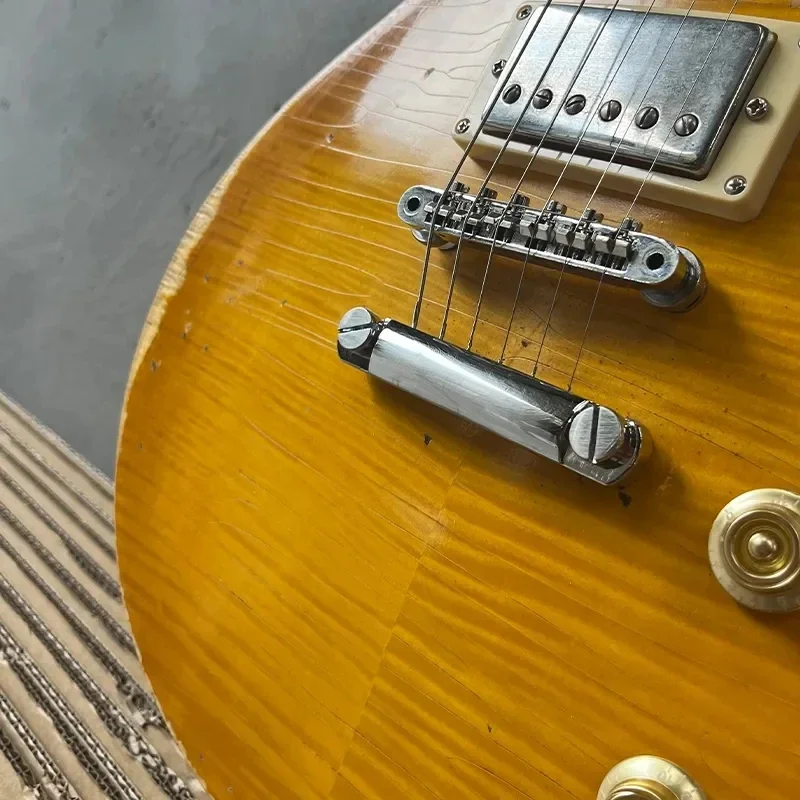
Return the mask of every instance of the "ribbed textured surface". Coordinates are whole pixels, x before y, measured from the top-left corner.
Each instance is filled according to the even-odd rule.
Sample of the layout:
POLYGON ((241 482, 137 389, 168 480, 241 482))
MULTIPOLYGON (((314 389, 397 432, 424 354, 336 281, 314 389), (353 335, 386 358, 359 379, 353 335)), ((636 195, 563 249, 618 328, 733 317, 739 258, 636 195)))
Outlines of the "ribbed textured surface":
POLYGON ((122 602, 115 557, 113 522, 113 484, 43 426, 0 392, 0 797, 6 800, 21 798, 113 798, 117 800, 190 800, 208 798, 171 737, 139 663, 122 602))

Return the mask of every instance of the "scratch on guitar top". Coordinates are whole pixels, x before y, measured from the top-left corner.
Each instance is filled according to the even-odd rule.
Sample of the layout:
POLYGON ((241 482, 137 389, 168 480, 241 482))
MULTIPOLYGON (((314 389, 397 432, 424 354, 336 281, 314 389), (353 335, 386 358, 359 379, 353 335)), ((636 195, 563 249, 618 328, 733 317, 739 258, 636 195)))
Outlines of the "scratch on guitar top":
MULTIPOLYGON (((371 53, 366 53, 360 58, 365 59, 370 59, 389 65, 405 67, 410 69, 423 70, 423 68, 417 64, 412 64, 406 63, 396 60, 385 59, 371 53)), ((457 78, 453 78, 448 70, 438 70, 434 67, 432 67, 422 76, 423 81, 427 75, 437 71, 452 78, 454 80, 460 80, 465 81, 469 79, 457 78)), ((474 65, 482 68, 485 65, 474 65)))
MULTIPOLYGON (((340 129, 356 128, 362 124, 366 116, 371 115, 390 120, 394 122, 411 124, 427 130, 436 135, 443 136, 449 136, 448 132, 411 119, 395 116, 369 108, 365 106, 357 101, 344 98, 338 96, 330 93, 332 97, 343 102, 347 102, 357 106, 359 111, 364 112, 358 119, 348 123, 335 126, 340 129)), ((335 127, 326 122, 299 117, 292 117, 296 121, 311 125, 315 125, 325 127, 335 127)))
MULTIPOLYGON (((445 31, 449 36, 481 36, 491 32, 501 27, 507 28, 509 23, 506 20, 496 23, 485 29, 473 31, 456 31, 449 29, 445 31)), ((418 32, 424 32, 441 34, 445 32, 444 29, 426 28, 419 26, 408 26, 401 23, 397 23, 391 28, 418 32)))
MULTIPOLYGON (((475 762, 460 756, 451 755, 447 757, 449 762, 460 762, 470 767, 472 767, 490 776, 497 781, 508 787, 514 791, 514 793, 534 800, 534 798, 517 786, 513 785, 489 769, 475 762)), ((546 777, 561 788, 564 788, 548 775, 540 770, 536 769, 538 773, 546 777)), ((576 797, 573 793, 565 789, 571 796, 576 797)))
POLYGON ((355 73, 362 74, 373 79, 373 81, 392 81, 401 83, 415 88, 425 95, 434 99, 449 100, 457 99, 466 100, 469 96, 451 92, 446 94, 431 92, 424 88, 419 84, 407 78, 403 78, 379 73, 374 73, 354 68, 351 71, 355 73))
MULTIPOLYGON (((499 41, 499 37, 476 50, 471 49, 461 50, 450 50, 436 49, 436 55, 460 55, 471 56, 482 52, 489 49, 494 49, 499 41)), ((404 44, 387 43, 383 46, 390 47, 402 51, 422 53, 430 55, 433 51, 429 48, 412 47, 404 44)))
MULTIPOLYGON (((381 92, 371 87, 366 87, 354 86, 343 81, 339 81, 333 84, 334 88, 343 88, 358 93, 360 97, 369 96, 373 96, 382 98, 393 104, 395 108, 418 113, 428 113, 448 117, 454 116, 451 111, 444 111, 417 106, 417 107, 401 105, 395 98, 395 96, 381 92)), ((329 90, 327 95, 341 99, 345 99, 334 94, 329 90)), ((359 106, 364 104, 356 103, 359 106)))

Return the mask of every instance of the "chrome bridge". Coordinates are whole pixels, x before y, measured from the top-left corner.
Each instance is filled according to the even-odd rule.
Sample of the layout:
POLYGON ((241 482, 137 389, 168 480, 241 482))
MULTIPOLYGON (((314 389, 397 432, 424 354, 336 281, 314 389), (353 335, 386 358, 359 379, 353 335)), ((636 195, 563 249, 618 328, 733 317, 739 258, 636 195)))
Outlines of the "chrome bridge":
POLYGON ((440 205, 441 190, 421 185, 411 187, 402 196, 398 205, 398 216, 412 228, 417 238, 425 243, 433 225, 434 233, 433 246, 442 247, 456 244, 463 234, 465 244, 482 247, 495 253, 584 276, 640 290, 647 303, 673 311, 685 311, 697 304, 706 292, 706 282, 702 264, 692 252, 659 237, 642 232, 640 223, 627 217, 618 227, 604 224, 602 215, 589 208, 578 218, 568 216, 566 207, 551 200, 544 209, 530 209, 529 198, 518 193, 507 203, 498 201, 494 190, 486 189, 478 197, 468 194, 469 189, 463 183, 454 183, 440 205))
POLYGON ((339 324, 338 352, 341 359, 373 376, 453 413, 601 484, 614 484, 628 474, 642 456, 643 431, 636 422, 623 418, 611 409, 593 403, 527 375, 513 370, 391 319, 381 320, 366 308, 356 307, 346 313, 339 324))

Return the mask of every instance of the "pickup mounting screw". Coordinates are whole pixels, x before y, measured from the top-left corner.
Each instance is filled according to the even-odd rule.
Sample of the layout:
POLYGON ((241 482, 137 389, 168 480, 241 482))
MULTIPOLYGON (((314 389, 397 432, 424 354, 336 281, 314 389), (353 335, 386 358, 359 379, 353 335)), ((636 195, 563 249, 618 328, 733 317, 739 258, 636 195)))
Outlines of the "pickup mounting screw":
POLYGON ((503 100, 508 104, 513 104, 521 97, 522 91, 520 84, 513 84, 507 88, 503 94, 503 100))
POLYGON ((746 115, 750 120, 757 121, 763 119, 769 111, 769 103, 764 97, 753 97, 746 103, 745 110, 746 115))
POLYGON ((602 121, 612 121, 618 117, 622 110, 622 106, 620 102, 616 100, 609 100, 603 104, 599 110, 598 115, 602 121))
POLYGON ((516 17, 519 20, 525 20, 531 15, 532 11, 532 7, 529 5, 524 5, 517 10, 516 17))
POLYGON ((724 186, 725 194, 732 195, 737 195, 742 193, 747 187, 747 180, 744 176, 738 175, 734 175, 727 180, 724 186))
POLYGON ((542 109, 547 107, 551 102, 553 98, 553 92, 549 89, 545 88, 538 91, 534 97, 532 103, 536 109, 542 109))
POLYGON ((689 136, 695 132, 699 126, 699 119, 694 113, 690 113, 680 116, 675 122, 673 128, 676 134, 683 137, 689 136))
POLYGON ((458 134, 464 134, 469 130, 470 126, 470 120, 466 118, 462 118, 456 123, 455 128, 455 132, 458 134))
POLYGON ((649 129, 655 126, 659 119, 660 114, 657 108, 650 106, 645 106, 638 111, 635 118, 636 125, 641 129, 649 129))
POLYGON ((501 74, 506 65, 506 59, 501 59, 493 63, 492 69, 492 73, 496 78, 501 74))
POLYGON ((574 115, 579 113, 585 108, 586 102, 586 97, 580 94, 575 94, 568 99, 565 106, 565 110, 568 115, 574 115))

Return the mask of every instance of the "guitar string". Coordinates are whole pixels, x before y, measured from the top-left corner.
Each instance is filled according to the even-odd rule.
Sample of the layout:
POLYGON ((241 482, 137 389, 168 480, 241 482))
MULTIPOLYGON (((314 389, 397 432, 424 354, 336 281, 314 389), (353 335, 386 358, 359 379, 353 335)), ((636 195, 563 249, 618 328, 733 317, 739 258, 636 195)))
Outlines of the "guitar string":
MULTIPOLYGON (((581 0, 571 18, 564 32, 558 42, 537 84, 533 89, 520 114, 512 127, 490 167, 474 198, 467 209, 458 239, 443 317, 439 335, 440 340, 444 338, 446 331, 450 307, 452 303, 456 277, 467 223, 482 193, 487 186, 495 170, 499 164, 506 150, 529 108, 540 89, 565 40, 587 0, 581 0)), ((540 21, 545 17, 546 7, 540 17, 540 21)))
MULTIPOLYGON (((543 211, 552 200, 592 122, 595 114, 605 100, 638 35, 657 0, 652 0, 641 19, 622 56, 618 61, 611 77, 606 79, 604 91, 597 98, 588 114, 586 123, 566 163, 562 169, 546 201, 542 206, 543 211)), ((498 363, 503 364, 515 313, 517 308, 531 252, 531 247, 529 247, 525 257, 516 291, 506 332, 498 363)), ((487 270, 491 261, 493 249, 490 249, 487 270)), ((622 119, 616 125, 614 136, 618 132, 622 119)))
POLYGON ((507 64, 505 70, 506 74, 496 89, 496 93, 481 118, 470 141, 461 156, 452 174, 444 188, 434 208, 428 237, 425 247, 419 289, 412 316, 412 327, 417 328, 421 311, 428 272, 436 221, 445 198, 460 172, 494 108, 504 92, 515 68, 526 51, 553 0, 546 0, 542 8, 542 12, 532 27, 527 37, 512 63, 507 64))
MULTIPOLYGON (((591 193, 585 205, 581 216, 585 215, 590 208, 600 186, 611 167, 628 133, 635 122, 636 117, 644 106, 648 95, 658 77, 684 26, 696 4, 696 0, 692 0, 682 17, 678 26, 652 77, 649 82, 636 109, 632 115, 610 158, 591 193)), ((567 259, 562 264, 546 319, 544 328, 535 360, 532 375, 535 376, 539 365, 564 277, 567 259)), ((602 269, 598 282, 598 289, 604 278, 606 270, 602 269)))
MULTIPOLYGON (((615 0, 602 23, 596 29, 588 46, 571 78, 569 85, 566 89, 562 100, 555 111, 537 146, 522 172, 518 182, 509 196, 512 201, 517 194, 535 161, 541 151, 559 116, 572 94, 573 89, 596 46, 610 19, 619 4, 620 0, 615 0)), ((467 351, 471 351, 483 301, 492 259, 495 249, 500 225, 513 205, 509 202, 504 208, 499 218, 495 224, 495 234, 492 238, 489 253, 483 275, 472 325, 467 344, 467 351)), ((446 307, 445 314, 450 309, 446 307)))
MULTIPOLYGON (((740 0, 734 0, 733 4, 716 36, 708 53, 705 58, 686 95, 678 112, 676 119, 682 115, 686 105, 709 60, 732 16, 740 0)), ((569 391, 573 384, 582 353, 584 349, 589 328, 596 305, 605 272, 605 269, 601 274, 583 333, 579 349, 567 389, 569 391)), ((670 135, 668 132, 652 162, 628 210, 626 217, 630 216, 646 184, 653 172, 656 164, 670 135)))

